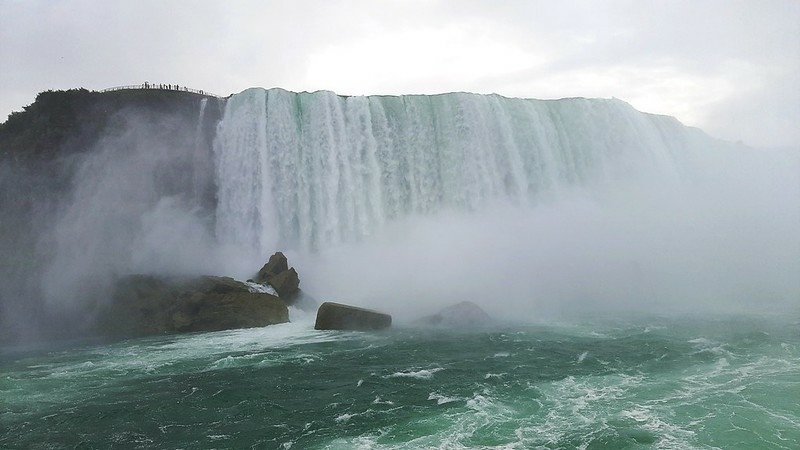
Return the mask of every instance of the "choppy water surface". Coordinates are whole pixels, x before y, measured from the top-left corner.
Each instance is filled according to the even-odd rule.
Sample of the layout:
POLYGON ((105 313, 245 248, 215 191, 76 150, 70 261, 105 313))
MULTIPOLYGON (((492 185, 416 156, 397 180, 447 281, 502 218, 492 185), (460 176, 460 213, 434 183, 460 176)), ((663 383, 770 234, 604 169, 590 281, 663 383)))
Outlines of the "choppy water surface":
POLYGON ((795 319, 734 318, 705 320, 683 318, 514 326, 472 331, 442 331, 399 328, 383 333, 315 332, 308 321, 256 329, 133 340, 109 345, 75 346, 54 351, 4 349, 0 365, 0 448, 59 448, 80 446, 104 448, 343 448, 800 448, 800 326, 795 319))

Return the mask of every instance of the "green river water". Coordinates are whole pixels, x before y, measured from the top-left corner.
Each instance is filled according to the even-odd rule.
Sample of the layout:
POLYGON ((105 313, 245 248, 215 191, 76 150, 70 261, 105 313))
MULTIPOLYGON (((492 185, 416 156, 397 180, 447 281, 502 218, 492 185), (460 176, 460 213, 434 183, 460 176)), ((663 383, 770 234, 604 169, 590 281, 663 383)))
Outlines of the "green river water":
POLYGON ((657 318, 515 325, 468 331, 436 330, 399 326, 387 332, 373 333, 315 331, 307 316, 293 323, 256 329, 138 339, 111 344, 63 343, 56 349, 5 347, 0 358, 0 448, 278 448, 289 449, 419 448, 590 449, 655 448, 800 448, 800 326, 796 317, 657 318))

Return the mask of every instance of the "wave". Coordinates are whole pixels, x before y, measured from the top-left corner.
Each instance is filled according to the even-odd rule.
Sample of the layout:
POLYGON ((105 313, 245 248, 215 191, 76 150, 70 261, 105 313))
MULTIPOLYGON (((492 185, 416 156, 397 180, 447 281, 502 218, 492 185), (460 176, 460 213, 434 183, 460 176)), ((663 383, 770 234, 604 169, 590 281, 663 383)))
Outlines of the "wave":
POLYGON ((444 370, 444 368, 436 367, 438 368, 416 370, 412 370, 406 371, 396 372, 390 375, 385 376, 384 378, 411 378, 424 380, 428 380, 433 378, 434 374, 440 371, 444 370))

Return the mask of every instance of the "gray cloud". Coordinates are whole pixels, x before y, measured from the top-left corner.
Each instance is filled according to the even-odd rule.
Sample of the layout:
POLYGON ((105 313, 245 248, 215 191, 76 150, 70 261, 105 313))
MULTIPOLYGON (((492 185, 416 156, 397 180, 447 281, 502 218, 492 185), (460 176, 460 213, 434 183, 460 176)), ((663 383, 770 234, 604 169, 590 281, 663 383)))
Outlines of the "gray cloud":
POLYGON ((626 100, 643 111, 674 115, 719 137, 760 146, 800 146, 800 26, 800 3, 789 0, 762 2, 708 0, 699 2, 625 1, 598 2, 480 1, 276 1, 272 2, 150 1, 26 1, 0 0, 0 117, 31 102, 38 91, 82 86, 95 89, 147 81, 183 84, 225 95, 253 86, 308 90, 328 89, 345 94, 469 91, 526 97, 611 96, 626 100))

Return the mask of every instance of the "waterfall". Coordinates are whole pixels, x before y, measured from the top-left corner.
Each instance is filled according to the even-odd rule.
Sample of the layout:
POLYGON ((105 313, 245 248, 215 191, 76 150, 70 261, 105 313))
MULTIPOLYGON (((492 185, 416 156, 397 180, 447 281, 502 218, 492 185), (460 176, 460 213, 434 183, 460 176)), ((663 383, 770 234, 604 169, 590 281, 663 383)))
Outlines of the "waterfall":
POLYGON ((534 100, 462 93, 434 95, 380 96, 339 96, 331 92, 295 93, 283 90, 252 88, 229 98, 214 143, 217 191, 216 234, 222 243, 250 246, 265 254, 277 245, 317 249, 343 242, 357 241, 393 219, 414 214, 429 214, 440 210, 473 211, 497 200, 526 205, 549 193, 604 177, 616 177, 648 166, 664 173, 675 173, 681 161, 712 140, 698 130, 685 127, 673 118, 642 113, 618 99, 592 99, 534 100))
POLYGON ((199 106, 198 117, 194 132, 194 151, 192 160, 193 176, 192 183, 193 187, 192 192, 192 197, 198 201, 202 198, 203 193, 208 177, 208 168, 205 162, 207 159, 205 153, 206 140, 203 135, 203 124, 205 116, 205 111, 208 100, 207 98, 201 98, 199 106))
MULTIPOLYGON (((642 113, 616 99, 529 100, 460 93, 425 96, 339 96, 330 92, 301 93, 255 88, 219 101, 192 97, 167 111, 130 108, 118 115, 114 126, 68 166, 70 185, 35 237, 38 269, 26 271, 46 306, 68 308, 93 301, 89 293, 109 288, 117 276, 142 273, 173 276, 219 274, 248 279, 273 251, 288 251, 303 275, 303 288, 331 299, 396 302, 413 309, 432 301, 461 301, 483 291, 525 309, 531 299, 546 299, 555 309, 567 304, 583 305, 585 300, 684 303, 718 299, 745 304, 757 297, 784 304, 797 303, 800 244, 798 193, 800 164, 796 153, 769 152, 721 142, 670 117, 642 113)), ((24 173, 13 184, 25 187, 41 182, 24 173)), ((32 200, 38 210, 55 206, 50 200, 32 200)), ((37 194, 30 198, 51 199, 52 195, 37 194)))

